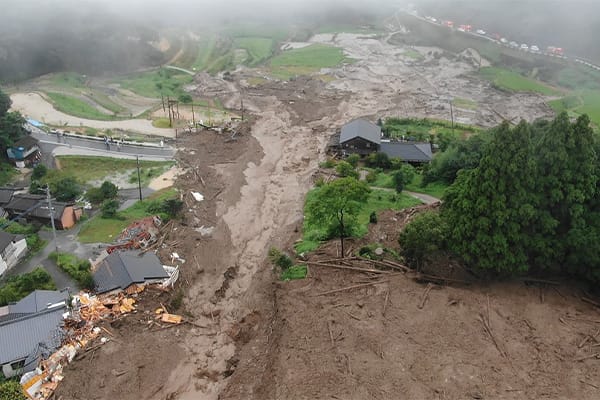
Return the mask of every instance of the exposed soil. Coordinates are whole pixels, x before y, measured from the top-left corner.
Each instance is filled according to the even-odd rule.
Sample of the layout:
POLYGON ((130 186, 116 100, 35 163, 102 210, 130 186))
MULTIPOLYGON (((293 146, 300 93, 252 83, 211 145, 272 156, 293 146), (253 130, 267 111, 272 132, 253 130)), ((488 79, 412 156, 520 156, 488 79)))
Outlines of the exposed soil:
MULTIPOLYGON (((199 89, 218 97, 228 107, 239 110, 242 95, 247 118, 238 128, 236 137, 212 132, 186 133, 180 140, 179 165, 186 170, 175 181, 186 204, 183 219, 175 225, 158 254, 170 262, 173 250, 183 258, 179 289, 185 291, 184 309, 176 310, 194 323, 157 334, 134 328, 120 341, 99 349, 93 362, 78 360, 67 372, 56 398, 79 398, 83 379, 88 399, 308 399, 323 398, 355 399, 376 398, 598 398, 600 370, 596 358, 574 361, 595 352, 599 317, 596 311, 576 298, 581 292, 576 286, 536 286, 517 282, 489 285, 484 283, 432 288, 425 299, 426 286, 399 274, 376 278, 377 284, 328 295, 319 295, 326 291, 364 283, 373 283, 372 275, 311 267, 307 280, 280 283, 265 259, 269 246, 290 249, 301 228, 303 200, 330 134, 350 119, 365 116, 398 115, 445 117, 438 86, 458 97, 498 100, 509 118, 544 116, 548 111, 539 96, 525 95, 510 96, 464 75, 475 68, 467 63, 427 55, 418 63, 403 55, 405 49, 391 46, 383 39, 336 36, 328 39, 348 48, 349 54, 359 60, 356 64, 328 72, 337 77, 330 85, 314 78, 301 78, 285 83, 268 82, 257 86, 246 85, 250 77, 263 75, 262 71, 238 70, 232 82, 199 74, 196 79, 199 89), (109 372, 113 369, 133 371, 134 381, 109 372), (205 199, 198 203, 189 192, 201 192, 205 199), (151 357, 153 374, 145 366, 151 357)), ((364 242, 378 241, 395 248, 399 231, 413 211, 383 213, 364 242)), ((503 118, 479 108, 471 121, 492 125, 503 118)), ((336 254, 336 246, 333 242, 311 257, 330 258, 336 254)), ((136 325, 140 312, 124 320, 124 329, 136 325)), ((470 276, 457 267, 452 274, 466 280, 470 276)), ((355 250, 360 242, 350 243, 355 250)))
POLYGON ((85 119, 65 114, 53 108, 52 104, 45 100, 42 96, 37 93, 16 93, 11 95, 12 104, 12 108, 21 112, 24 116, 38 120, 51 125, 85 126, 100 129, 120 129, 152 135, 168 137, 174 137, 175 133, 173 129, 157 128, 152 125, 152 121, 143 119, 136 119, 113 121, 105 121, 85 119))

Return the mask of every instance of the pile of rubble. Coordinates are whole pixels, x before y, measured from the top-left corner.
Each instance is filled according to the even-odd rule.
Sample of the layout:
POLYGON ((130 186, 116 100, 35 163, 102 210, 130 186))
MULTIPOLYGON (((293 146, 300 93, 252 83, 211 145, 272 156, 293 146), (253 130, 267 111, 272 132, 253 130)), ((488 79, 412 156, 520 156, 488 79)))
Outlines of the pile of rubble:
MULTIPOLYGON (((136 313, 136 299, 145 289, 145 285, 132 285, 125 290, 115 293, 97 295, 81 292, 72 298, 72 311, 64 315, 63 329, 65 338, 62 346, 48 358, 40 362, 39 366, 35 370, 23 375, 20 382, 26 395, 32 399, 50 399, 64 377, 63 368, 74 360, 98 349, 106 343, 112 340, 113 333, 101 325, 103 321, 113 321, 122 318, 131 313, 136 313)), ((154 325, 169 324, 181 324, 183 320, 181 316, 168 313, 164 306, 155 311, 154 321, 149 321, 154 325)), ((167 290, 168 286, 160 284, 154 286, 161 290, 167 290)))

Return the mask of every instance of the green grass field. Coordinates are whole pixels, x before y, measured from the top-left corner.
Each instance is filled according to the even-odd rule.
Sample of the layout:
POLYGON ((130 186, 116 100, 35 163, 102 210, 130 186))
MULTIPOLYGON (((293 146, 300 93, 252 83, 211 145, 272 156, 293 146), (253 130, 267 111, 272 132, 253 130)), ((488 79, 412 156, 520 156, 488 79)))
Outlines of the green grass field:
POLYGON ((574 111, 580 114, 587 114, 591 120, 596 126, 600 127, 600 90, 587 90, 580 93, 583 100, 583 105, 575 109, 574 111))
POLYGON ((550 96, 560 95, 561 93, 541 82, 523 76, 515 72, 506 69, 494 67, 484 67, 479 71, 482 77, 492 82, 495 87, 502 90, 521 92, 532 92, 550 96))
MULTIPOLYGON (((52 179, 69 176, 76 177, 78 181, 85 183, 91 181, 100 180, 107 176, 117 173, 125 172, 136 168, 136 160, 128 159, 118 159, 105 157, 85 156, 58 156, 57 159, 60 165, 60 170, 49 170, 52 179)), ((147 169, 161 167, 167 168, 174 164, 169 161, 152 161, 140 160, 140 168, 147 169)))
POLYGON ((450 121, 430 119, 404 118, 387 118, 382 129, 385 135, 391 138, 409 137, 419 141, 428 141, 432 135, 437 143, 442 136, 447 138, 454 137, 465 137, 480 132, 480 128, 470 125, 454 124, 454 129, 450 121))
MULTIPOLYGON (((416 173, 413 181, 405 186, 404 189, 408 191, 427 194, 440 199, 444 194, 448 186, 442 183, 437 182, 431 183, 424 187, 421 186, 422 179, 422 175, 416 173)), ((377 174, 376 180, 370 184, 373 187, 393 189, 395 186, 391 174, 382 172, 377 174)))
POLYGON ((120 118, 113 115, 103 113, 84 101, 69 95, 52 92, 48 92, 47 95, 55 109, 64 113, 82 118, 96 120, 115 120, 120 118))
MULTIPOLYGON (((398 194, 389 191, 373 189, 370 194, 366 204, 360 212, 357 218, 358 223, 355 232, 355 237, 363 237, 368 231, 369 218, 371 213, 390 209, 399 210, 417 205, 422 204, 420 201, 406 194, 398 194)), ((325 238, 326 234, 325 229, 321 226, 312 225, 307 222, 309 218, 306 218, 303 227, 303 236, 302 241, 296 244, 295 247, 297 253, 309 252, 317 249, 321 241, 325 238)), ((316 188, 307 193, 307 200, 320 189, 316 188)), ((309 211, 305 209, 305 217, 309 211)))
POLYGON ((342 49, 336 47, 318 44, 314 44, 307 47, 285 51, 272 59, 270 64, 273 75, 281 79, 289 79, 294 76, 308 74, 319 71, 321 68, 334 67, 340 64, 346 60, 342 49))
POLYGON ((51 83, 55 86, 63 88, 81 88, 85 87, 86 78, 82 75, 72 72, 64 72, 62 73, 58 73, 52 76, 51 83))
POLYGON ((207 69, 210 64, 211 56, 215 49, 216 41, 217 37, 213 34, 209 34, 201 39, 198 45, 198 53, 195 61, 192 66, 193 70, 203 71, 207 69))
POLYGON ((125 77, 117 82, 124 88, 132 91, 142 96, 152 98, 160 99, 161 95, 175 99, 180 95, 184 93, 182 86, 190 83, 194 80, 192 76, 179 71, 168 69, 160 69, 160 70, 136 74, 125 77))
POLYGON ((250 66, 255 66, 267 60, 272 56, 274 47, 274 41, 268 38, 254 37, 244 37, 242 38, 236 38, 234 42, 236 48, 243 49, 247 51, 249 58, 246 60, 246 64, 250 66))
POLYGON ((146 199, 140 202, 137 202, 132 206, 123 211, 119 212, 119 218, 104 219, 98 215, 83 223, 77 239, 82 243, 110 243, 115 240, 121 231, 133 222, 142 218, 152 215, 147 210, 148 205, 154 202, 176 197, 178 192, 175 189, 169 188, 154 193, 146 199))
POLYGON ((307 265, 295 265, 281 272, 280 279, 283 281, 295 280, 300 279, 304 279, 307 274, 307 265))

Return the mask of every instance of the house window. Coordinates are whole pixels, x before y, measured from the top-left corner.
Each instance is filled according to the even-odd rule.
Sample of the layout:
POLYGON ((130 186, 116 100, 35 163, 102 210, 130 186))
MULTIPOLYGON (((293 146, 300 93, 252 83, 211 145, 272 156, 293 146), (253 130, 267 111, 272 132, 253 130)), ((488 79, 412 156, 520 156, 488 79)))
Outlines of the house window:
POLYGON ((19 360, 21 361, 14 362, 10 364, 12 370, 15 371, 19 371, 23 369, 25 365, 25 360, 19 360))
POLYGON ((370 143, 366 143, 366 147, 368 148, 372 147, 370 145, 370 143))

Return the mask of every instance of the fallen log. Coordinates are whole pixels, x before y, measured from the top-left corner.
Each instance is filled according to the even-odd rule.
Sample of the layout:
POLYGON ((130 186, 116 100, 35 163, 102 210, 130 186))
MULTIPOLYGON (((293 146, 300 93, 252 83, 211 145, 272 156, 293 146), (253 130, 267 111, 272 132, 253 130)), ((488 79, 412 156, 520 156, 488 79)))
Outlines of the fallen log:
POLYGON ((389 282, 390 281, 376 281, 378 282, 374 282, 356 285, 349 286, 344 288, 336 289, 328 291, 314 295, 314 297, 316 297, 346 291, 359 288, 366 287, 378 284, 389 282))
POLYGON ((387 274, 390 272, 374 269, 370 269, 355 267, 345 266, 315 262, 305 262, 305 264, 316 266, 331 268, 338 269, 350 270, 359 272, 370 273, 387 274))

